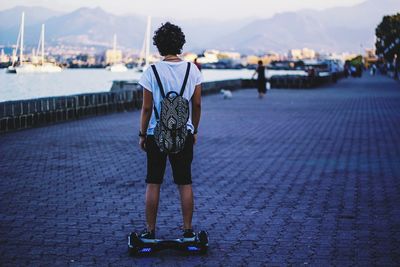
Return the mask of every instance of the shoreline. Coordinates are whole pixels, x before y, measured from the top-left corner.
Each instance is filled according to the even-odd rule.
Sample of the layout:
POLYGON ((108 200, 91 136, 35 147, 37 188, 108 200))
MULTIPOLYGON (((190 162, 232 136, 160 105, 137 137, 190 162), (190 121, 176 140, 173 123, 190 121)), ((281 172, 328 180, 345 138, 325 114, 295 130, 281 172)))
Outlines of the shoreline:
MULTIPOLYGON (((115 73, 100 69, 77 69, 75 70, 67 70, 60 73, 48 74, 44 73, 19 75, 5 73, 0 71, 0 79, 3 85, 0 90, 0 102, 26 100, 37 98, 65 96, 87 93, 93 93, 108 92, 112 86, 113 81, 118 80, 139 80, 142 74, 129 69, 127 72, 115 73)), ((210 82, 234 79, 245 79, 251 77, 252 72, 244 70, 204 70, 203 75, 203 82, 210 82)))

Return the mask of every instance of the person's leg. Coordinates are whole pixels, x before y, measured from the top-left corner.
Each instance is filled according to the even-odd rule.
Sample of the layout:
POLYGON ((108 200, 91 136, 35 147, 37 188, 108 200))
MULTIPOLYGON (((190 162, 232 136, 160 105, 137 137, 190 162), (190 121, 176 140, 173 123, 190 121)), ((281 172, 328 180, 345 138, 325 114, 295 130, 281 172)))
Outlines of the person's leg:
POLYGON ((147 230, 151 231, 155 230, 157 214, 159 202, 160 192, 160 188, 163 181, 163 178, 166 166, 166 155, 160 152, 156 144, 153 136, 148 136, 146 140, 147 164, 147 174, 146 181, 147 185, 146 189, 145 200, 146 226, 147 230))
POLYGON ((193 158, 193 135, 189 134, 187 138, 184 149, 180 152, 176 154, 169 155, 169 157, 173 173, 174 181, 178 186, 179 191, 180 195, 184 229, 192 229, 192 222, 194 202, 193 197, 192 182, 191 165, 193 158))
POLYGON ((161 185, 159 184, 147 184, 145 199, 146 207, 146 215, 147 231, 151 231, 155 230, 157 214, 159 202, 160 190, 161 185))
POLYGON ((179 191, 180 192, 181 204, 183 219, 183 224, 184 222, 183 228, 186 229, 192 229, 192 225, 193 209, 194 205, 193 194, 192 185, 190 184, 188 185, 178 185, 179 191))

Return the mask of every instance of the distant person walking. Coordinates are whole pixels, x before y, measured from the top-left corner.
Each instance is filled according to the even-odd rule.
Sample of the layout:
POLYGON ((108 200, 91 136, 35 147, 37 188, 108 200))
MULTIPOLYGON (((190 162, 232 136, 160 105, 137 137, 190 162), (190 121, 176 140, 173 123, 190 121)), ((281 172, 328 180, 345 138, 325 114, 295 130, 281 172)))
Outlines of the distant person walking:
POLYGON ((337 83, 338 79, 338 74, 337 76, 338 70, 337 66, 336 64, 332 64, 331 70, 332 78, 333 83, 337 83))
POLYGON ((394 70, 394 79, 397 80, 399 79, 399 72, 400 64, 400 60, 397 54, 396 55, 395 53, 393 62, 394 70))
POLYGON ((202 67, 200 63, 197 61, 199 59, 197 58, 194 59, 194 64, 196 65, 200 72, 201 70, 202 72, 202 67))
POLYGON ((167 158, 169 159, 172 168, 173 178, 179 189, 183 219, 183 237, 185 241, 194 241, 195 234, 192 228, 192 220, 194 204, 193 198, 191 165, 192 165, 194 145, 197 139, 197 129, 199 125, 201 110, 201 89, 202 75, 194 64, 182 60, 179 56, 185 43, 185 36, 180 27, 168 22, 155 31, 153 41, 164 60, 154 64, 145 71, 140 79, 139 84, 143 86, 143 98, 139 137, 140 135, 139 146, 147 154, 146 201, 146 217, 147 227, 139 236, 143 239, 155 239, 156 221, 160 195, 160 188, 163 181, 167 158))
POLYGON ((363 73, 363 67, 360 63, 356 68, 357 77, 360 78, 362 77, 363 73))
POLYGON ((343 68, 344 76, 346 78, 348 78, 350 74, 350 65, 349 61, 346 61, 343 68))
POLYGON ((375 76, 376 74, 377 68, 375 64, 372 64, 370 68, 370 72, 371 76, 375 76))
POLYGON ((252 78, 253 79, 256 74, 258 75, 257 78, 257 88, 259 95, 259 97, 260 99, 264 97, 266 93, 266 83, 265 70, 265 66, 264 66, 262 61, 260 59, 258 62, 258 66, 255 72, 253 73, 252 78))

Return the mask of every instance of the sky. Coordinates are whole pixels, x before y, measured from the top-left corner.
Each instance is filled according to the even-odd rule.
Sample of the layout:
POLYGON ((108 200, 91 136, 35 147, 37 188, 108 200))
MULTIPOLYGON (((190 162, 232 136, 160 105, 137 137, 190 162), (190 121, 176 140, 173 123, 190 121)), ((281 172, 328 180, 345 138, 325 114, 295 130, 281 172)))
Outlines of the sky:
POLYGON ((351 6, 363 2, 363 0, 140 0, 42 0, 0 0, 0 10, 11 8, 17 5, 32 6, 40 6, 64 12, 70 11, 82 7, 95 7, 99 6, 108 12, 119 15, 124 14, 129 14, 150 15, 154 17, 173 17, 177 19, 202 18, 210 18, 224 20, 231 19, 250 18, 248 17, 264 18, 269 17, 278 12, 290 11, 294 11, 302 9, 322 9, 339 6, 351 6))

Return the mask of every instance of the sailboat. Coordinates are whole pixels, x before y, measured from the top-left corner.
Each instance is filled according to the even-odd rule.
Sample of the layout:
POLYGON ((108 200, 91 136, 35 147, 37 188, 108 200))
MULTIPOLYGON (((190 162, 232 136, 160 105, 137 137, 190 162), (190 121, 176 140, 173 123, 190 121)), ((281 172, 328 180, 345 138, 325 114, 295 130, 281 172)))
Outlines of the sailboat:
POLYGON ((12 63, 12 65, 7 68, 6 71, 8 73, 30 73, 35 72, 36 66, 29 62, 24 62, 24 57, 23 53, 24 49, 24 32, 25 14, 26 13, 22 12, 21 23, 19 32, 17 40, 16 48, 13 52, 12 63), (16 63, 18 48, 19 52, 18 65, 16 63))
POLYGON ((62 70, 62 68, 53 63, 49 62, 45 62, 44 56, 44 52, 45 32, 45 26, 46 25, 42 24, 41 33, 41 37, 40 37, 37 50, 41 49, 41 61, 40 65, 36 66, 36 72, 47 72, 45 73, 61 72, 62 70))
POLYGON ((144 40, 140 56, 138 64, 135 71, 142 72, 148 68, 149 66, 150 45, 151 29, 151 16, 148 16, 147 21, 147 25, 144 40))
MULTIPOLYGON (((112 66, 107 66, 106 69, 112 72, 126 72, 128 70, 126 66, 122 63, 118 63, 116 62, 111 65, 112 66)), ((113 55, 115 58, 117 46, 117 38, 116 34, 114 34, 113 47, 113 55)))
POLYGON ((20 31, 17 39, 17 43, 16 48, 13 53, 13 58, 12 65, 5 71, 8 73, 25 73, 48 72, 61 72, 62 68, 52 63, 46 62, 44 60, 44 43, 45 27, 42 23, 41 35, 39 40, 38 49, 41 48, 41 64, 35 65, 31 62, 24 62, 24 54, 23 56, 24 48, 24 25, 25 15, 23 11, 22 15, 20 31), (17 52, 19 48, 19 56, 18 65, 16 64, 17 52))

